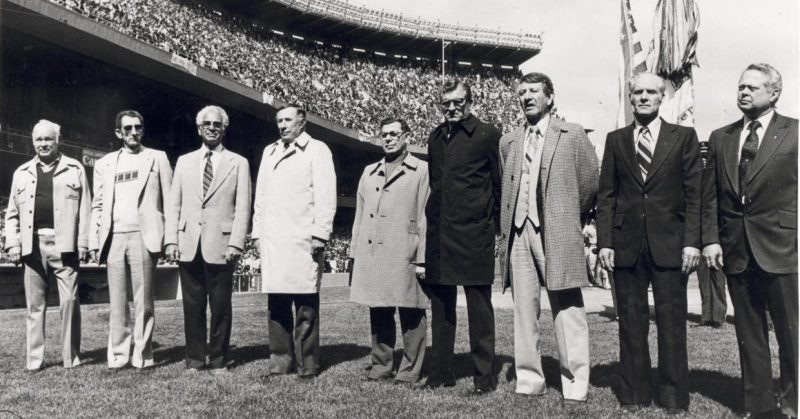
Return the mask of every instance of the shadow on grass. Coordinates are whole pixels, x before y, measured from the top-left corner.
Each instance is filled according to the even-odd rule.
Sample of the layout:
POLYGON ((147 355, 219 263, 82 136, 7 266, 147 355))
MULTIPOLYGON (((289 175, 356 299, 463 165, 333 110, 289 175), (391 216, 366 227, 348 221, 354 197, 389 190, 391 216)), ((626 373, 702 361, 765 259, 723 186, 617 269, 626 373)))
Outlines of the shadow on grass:
MULTIPOLYGON (((741 380, 737 377, 733 377, 717 371, 695 369, 697 370, 690 370, 688 380, 689 392, 701 395, 714 401, 735 412, 741 412, 743 408, 741 397, 741 380)), ((591 368, 590 379, 590 384, 595 387, 609 387, 619 400, 619 361, 606 364, 596 365, 591 368)), ((656 390, 655 385, 658 373, 656 368, 651 368, 651 375, 653 382, 653 391, 654 397, 656 390)), ((555 362, 555 368, 559 368, 557 360, 551 360, 555 362)), ((551 386, 549 376, 546 382, 551 386)), ((556 380, 558 372, 556 369, 556 380)))
POLYGON ((324 371, 339 364, 367 357, 371 351, 370 347, 346 343, 337 344, 322 346, 320 348, 320 371, 324 371))

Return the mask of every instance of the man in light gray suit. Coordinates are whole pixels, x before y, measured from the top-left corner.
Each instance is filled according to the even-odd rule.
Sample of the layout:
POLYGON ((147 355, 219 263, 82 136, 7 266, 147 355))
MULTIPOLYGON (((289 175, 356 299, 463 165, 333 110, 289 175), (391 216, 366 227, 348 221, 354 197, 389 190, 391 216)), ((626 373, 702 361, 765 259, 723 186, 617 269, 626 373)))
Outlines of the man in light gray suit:
POLYGON ((584 130, 580 125, 565 122, 551 115, 554 104, 554 88, 549 76, 539 73, 530 73, 523 76, 516 86, 518 99, 527 123, 500 139, 500 157, 502 172, 501 229, 501 272, 505 287, 512 287, 514 302, 514 338, 516 393, 528 395, 544 395, 545 379, 539 351, 540 288, 546 287, 553 314, 560 362, 563 404, 583 402, 587 399, 589 380, 589 337, 588 326, 580 286, 589 285, 585 263, 582 225, 594 203, 598 178, 598 160, 584 130))
POLYGON ((166 255, 169 260, 179 260, 181 286, 183 295, 184 322, 186 341, 185 367, 190 374, 205 367, 207 355, 209 360, 208 366, 214 374, 224 374, 227 370, 232 319, 231 303, 233 271, 244 247, 250 216, 251 183, 249 165, 247 159, 226 149, 222 144, 229 122, 228 114, 218 106, 207 106, 196 115, 196 124, 202 144, 199 149, 180 157, 176 166, 167 214, 166 243, 166 255), (206 314, 207 300, 211 310, 210 340, 208 336, 206 314))
POLYGON ((97 161, 94 168, 94 197, 92 205, 92 222, 89 240, 90 259, 107 264, 110 305, 110 329, 108 347, 108 367, 113 370, 125 367, 129 361, 134 368, 145 368, 153 365, 152 338, 154 323, 154 289, 153 284, 157 262, 163 249, 165 202, 172 178, 172 171, 165 152, 144 147, 142 143, 144 132, 144 119, 137 111, 128 110, 118 113, 115 120, 117 137, 123 141, 120 151, 110 153, 97 161), (131 283, 135 312, 132 337, 135 346, 131 354, 131 325, 129 321, 128 282, 131 283))

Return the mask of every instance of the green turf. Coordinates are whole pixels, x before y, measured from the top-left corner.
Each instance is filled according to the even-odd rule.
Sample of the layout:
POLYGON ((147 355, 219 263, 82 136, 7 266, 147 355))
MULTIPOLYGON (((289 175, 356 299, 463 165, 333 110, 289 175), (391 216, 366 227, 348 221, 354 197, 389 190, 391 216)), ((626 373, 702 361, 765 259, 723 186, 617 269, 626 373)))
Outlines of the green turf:
MULTIPOLYGON (((262 379, 267 367, 268 343, 265 294, 234 297, 233 364, 227 376, 213 376, 207 373, 191 376, 184 374, 182 315, 179 302, 157 302, 154 342, 157 367, 141 372, 130 369, 111 374, 106 368, 108 305, 83 306, 83 366, 67 371, 60 366, 58 311, 48 311, 45 370, 32 376, 24 372, 24 310, 0 311, 0 418, 21 416, 50 417, 153 417, 243 417, 570 417, 613 418, 623 416, 614 395, 617 379, 618 342, 617 325, 602 315, 590 314, 591 348, 591 386, 588 404, 568 409, 560 407, 558 362, 550 312, 543 312, 541 349, 549 387, 546 395, 536 398, 514 395, 514 383, 509 381, 513 356, 512 311, 499 309, 496 314, 499 385, 496 392, 479 398, 467 394, 472 387, 465 310, 460 307, 456 349, 457 385, 453 389, 417 390, 401 386, 361 380, 369 361, 369 336, 368 309, 346 302, 347 288, 323 289, 321 312, 321 376, 308 383, 291 376, 262 379)), ((687 417, 711 418, 734 416, 742 412, 738 354, 733 327, 730 323, 720 330, 691 326, 688 331, 691 404, 687 417)), ((655 406, 638 412, 636 417, 662 417, 666 414, 655 406)), ((655 327, 651 322, 651 352, 655 363, 655 327)), ((773 371, 777 371, 777 357, 773 355, 773 371)))

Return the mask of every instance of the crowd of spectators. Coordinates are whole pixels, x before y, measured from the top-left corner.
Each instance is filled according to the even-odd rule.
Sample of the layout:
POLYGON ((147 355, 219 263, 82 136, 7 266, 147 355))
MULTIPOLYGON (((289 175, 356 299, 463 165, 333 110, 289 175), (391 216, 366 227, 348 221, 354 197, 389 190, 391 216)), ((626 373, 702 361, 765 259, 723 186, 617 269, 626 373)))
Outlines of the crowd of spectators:
MULTIPOLYGON (((185 0, 50 0, 110 26, 119 31, 171 53, 187 58, 198 65, 290 103, 299 103, 321 117, 359 131, 363 138, 372 138, 378 131, 377 122, 385 115, 397 115, 408 121, 413 133, 412 143, 425 146, 427 134, 441 121, 438 96, 441 82, 440 63, 436 60, 419 60, 415 57, 398 58, 388 55, 384 56, 309 40, 299 40, 290 36, 276 34, 263 24, 235 15, 222 13, 185 0)), ((507 132, 520 122, 520 113, 512 98, 512 84, 517 72, 483 67, 459 67, 456 74, 471 81, 474 98, 473 113, 507 132)))

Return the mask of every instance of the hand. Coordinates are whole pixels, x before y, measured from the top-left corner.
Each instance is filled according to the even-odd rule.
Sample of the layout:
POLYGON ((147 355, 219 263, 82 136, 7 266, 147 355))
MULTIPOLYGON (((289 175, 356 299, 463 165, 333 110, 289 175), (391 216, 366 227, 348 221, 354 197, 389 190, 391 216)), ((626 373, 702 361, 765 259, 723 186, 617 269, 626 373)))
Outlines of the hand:
POLYGON ((16 265, 19 265, 21 257, 21 247, 17 246, 9 248, 8 253, 8 254, 10 261, 16 265))
POLYGON ((718 244, 710 244, 703 249, 702 255, 705 260, 708 267, 713 270, 721 270, 723 267, 723 252, 721 246, 718 244))
POLYGON ((425 279, 425 273, 426 271, 424 266, 419 266, 418 264, 415 268, 415 272, 418 279, 423 280, 425 279))
POLYGON ((693 271, 697 266, 698 262, 700 261, 701 253, 698 248, 690 247, 684 247, 682 251, 682 269, 681 267, 682 274, 687 275, 693 271))
POLYGON ((599 250, 598 257, 603 268, 608 271, 614 271, 615 263, 614 264, 615 253, 614 249, 608 248, 603 248, 599 250))
POLYGON ((238 259, 241 255, 241 250, 237 248, 232 246, 228 246, 226 251, 225 258, 226 262, 229 264, 235 264, 238 259))
POLYGON ((318 238, 312 237, 311 247, 312 251, 312 254, 315 258, 321 253, 325 250, 326 243, 319 239, 318 238))
POLYGON ((88 260, 88 249, 86 248, 80 247, 78 250, 78 255, 79 261, 83 262, 87 262, 88 260))
POLYGON ((89 251, 88 258, 89 262, 96 263, 98 263, 99 265, 98 256, 98 250, 94 249, 89 251))
POLYGON ((169 262, 174 262, 178 260, 180 256, 179 253, 178 246, 175 244, 169 244, 167 245, 166 245, 164 253, 166 258, 169 262))

